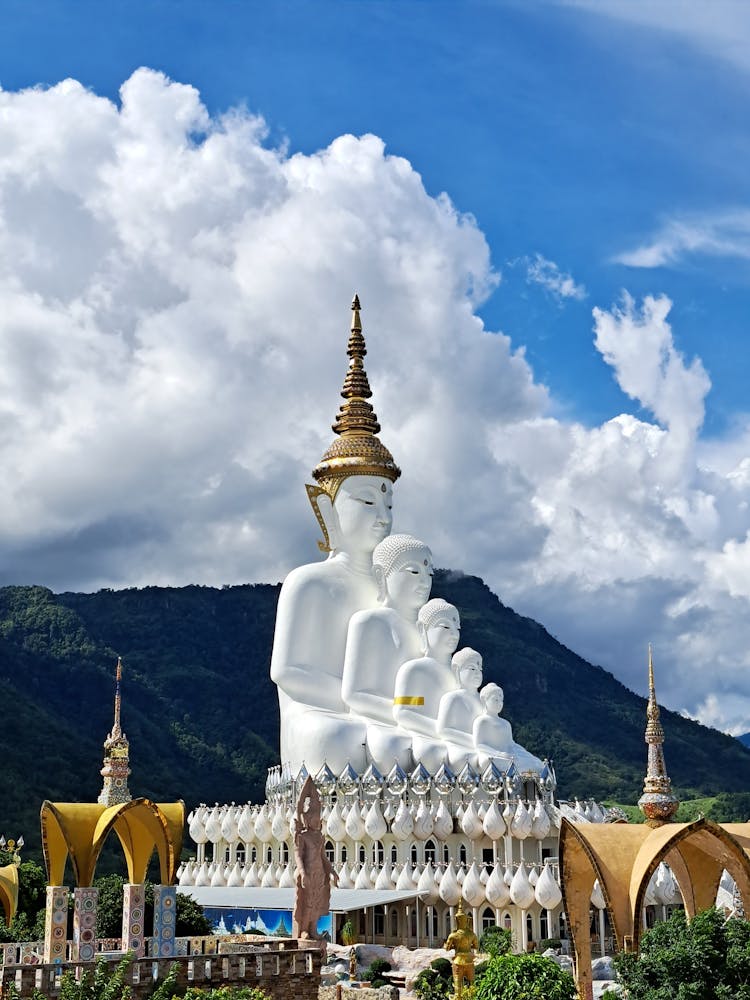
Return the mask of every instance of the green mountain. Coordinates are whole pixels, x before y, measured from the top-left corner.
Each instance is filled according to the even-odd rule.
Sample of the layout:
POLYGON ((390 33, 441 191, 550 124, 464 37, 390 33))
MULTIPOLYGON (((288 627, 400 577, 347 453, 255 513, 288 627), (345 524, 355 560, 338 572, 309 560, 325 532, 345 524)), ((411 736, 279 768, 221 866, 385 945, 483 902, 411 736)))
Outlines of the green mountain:
MULTIPOLYGON (((266 768, 278 760, 278 705, 268 671, 278 586, 249 585, 216 589, 198 586, 55 594, 41 586, 0 588, 0 703, 3 707, 0 832, 15 837, 22 832, 31 849, 39 845, 38 812, 42 799, 94 801, 101 787, 102 742, 111 725, 116 656, 124 658, 123 725, 131 743, 131 792, 163 801, 184 798, 189 808, 200 802, 262 800, 266 768)), ((437 571, 433 591, 461 609, 463 643, 483 652, 486 678, 502 684, 506 694, 506 711, 517 740, 539 755, 554 758, 561 797, 586 796, 634 802, 640 794, 645 763, 645 700, 630 692, 609 673, 590 664, 556 641, 541 625, 506 608, 480 579, 448 571, 437 571)), ((750 753, 738 740, 663 710, 667 766, 680 795, 691 798, 750 789, 750 753)))

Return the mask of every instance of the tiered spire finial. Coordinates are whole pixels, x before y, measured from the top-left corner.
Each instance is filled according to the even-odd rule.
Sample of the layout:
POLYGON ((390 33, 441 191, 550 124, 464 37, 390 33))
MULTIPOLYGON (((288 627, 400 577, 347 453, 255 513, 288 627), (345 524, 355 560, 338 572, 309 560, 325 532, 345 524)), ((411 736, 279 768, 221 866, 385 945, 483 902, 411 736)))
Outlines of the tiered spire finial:
POLYGON ((645 740, 648 746, 647 774, 644 783, 644 792, 638 802, 639 807, 646 818, 648 825, 656 827, 672 820, 679 806, 679 800, 672 792, 671 781, 667 774, 663 750, 664 740, 664 732, 660 719, 660 712, 656 698, 652 650, 650 643, 648 649, 649 691, 645 740))
POLYGON ((129 743, 121 727, 121 690, 122 668, 121 658, 118 657, 116 672, 116 684, 113 726, 104 742, 104 765, 100 772, 104 779, 102 790, 98 798, 98 802, 108 806, 131 801, 131 796, 127 782, 130 773, 129 764, 129 743))
POLYGON ((327 529, 317 502, 319 496, 324 493, 334 502, 342 480, 355 475, 379 476, 394 482, 401 474, 390 452, 377 437, 380 427, 376 414, 369 400, 372 394, 363 362, 367 352, 361 324, 359 297, 355 295, 351 305, 352 315, 347 351, 350 361, 340 394, 344 399, 332 427, 337 436, 326 451, 312 473, 317 485, 307 485, 308 496, 326 538, 326 544, 319 543, 323 551, 328 551, 327 529))

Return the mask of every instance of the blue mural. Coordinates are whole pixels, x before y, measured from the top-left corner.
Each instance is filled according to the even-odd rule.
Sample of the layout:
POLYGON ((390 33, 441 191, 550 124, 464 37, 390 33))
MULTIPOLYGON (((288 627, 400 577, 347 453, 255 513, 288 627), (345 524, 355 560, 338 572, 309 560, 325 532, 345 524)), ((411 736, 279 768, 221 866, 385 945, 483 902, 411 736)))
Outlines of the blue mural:
MULTIPOLYGON (((268 935, 290 937, 292 926, 292 910, 265 910, 248 908, 212 907, 204 907, 204 914, 211 923, 215 934, 263 933, 268 935)), ((317 931, 319 935, 325 936, 327 940, 331 940, 332 918, 330 913, 320 918, 317 925, 317 931)))

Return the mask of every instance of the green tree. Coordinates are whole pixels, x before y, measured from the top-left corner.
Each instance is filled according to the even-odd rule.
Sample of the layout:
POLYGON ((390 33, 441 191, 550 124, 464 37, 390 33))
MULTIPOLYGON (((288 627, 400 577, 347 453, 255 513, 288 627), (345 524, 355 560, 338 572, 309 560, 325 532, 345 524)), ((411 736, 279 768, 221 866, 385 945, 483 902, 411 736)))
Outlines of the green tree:
POLYGON ((631 1000, 750 1000, 750 923, 737 919, 726 920, 715 908, 698 913, 688 924, 681 910, 643 935, 639 953, 622 953, 615 958, 615 966, 631 1000))
MULTIPOLYGON (((120 937, 122 926, 124 877, 117 875, 105 875, 97 878, 94 884, 99 890, 97 917, 97 937, 120 937)), ((207 935, 212 932, 212 925, 205 916, 201 907, 190 897, 178 892, 176 898, 176 913, 175 934, 179 937, 191 937, 207 935)), ((146 933, 150 935, 153 924, 153 884, 146 881, 145 902, 145 923, 146 933)))
MULTIPOLYGON (((5 942, 36 940, 39 936, 40 917, 42 929, 46 899, 46 878, 44 870, 34 861, 22 861, 18 866, 19 882, 19 892, 17 912, 10 926, 6 926, 4 919, 0 915, 0 940, 5 942)), ((11 854, 6 851, 0 851, 0 867, 13 862, 11 854)))
POLYGON ((504 928, 497 925, 493 925, 486 928, 479 939, 479 950, 493 957, 505 954, 511 950, 512 944, 512 933, 510 929, 504 928))
POLYGON ((475 1000, 576 1000, 576 989, 572 975, 563 969, 550 959, 534 954, 519 955, 507 954, 491 958, 482 977, 477 982, 475 989, 475 1000))

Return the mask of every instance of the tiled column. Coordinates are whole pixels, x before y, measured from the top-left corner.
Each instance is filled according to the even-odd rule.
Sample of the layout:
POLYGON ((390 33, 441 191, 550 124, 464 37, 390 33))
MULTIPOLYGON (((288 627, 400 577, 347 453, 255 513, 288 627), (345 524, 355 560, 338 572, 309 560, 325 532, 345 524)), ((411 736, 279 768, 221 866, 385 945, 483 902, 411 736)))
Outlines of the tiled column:
POLYGON ((74 891, 73 947, 72 956, 73 960, 84 962, 93 961, 96 956, 96 933, 98 889, 91 887, 76 887, 74 891))
POLYGON ((136 957, 144 957, 145 888, 144 884, 132 884, 126 883, 123 888, 122 950, 127 951, 132 951, 136 957))
POLYGON ((175 952, 176 898, 176 886, 156 885, 154 889, 154 921, 153 925, 154 945, 153 957, 166 958, 173 957, 175 952))
POLYGON ((47 886, 44 941, 43 948, 43 963, 48 964, 52 963, 59 964, 66 960, 68 910, 69 890, 64 886, 47 886))

